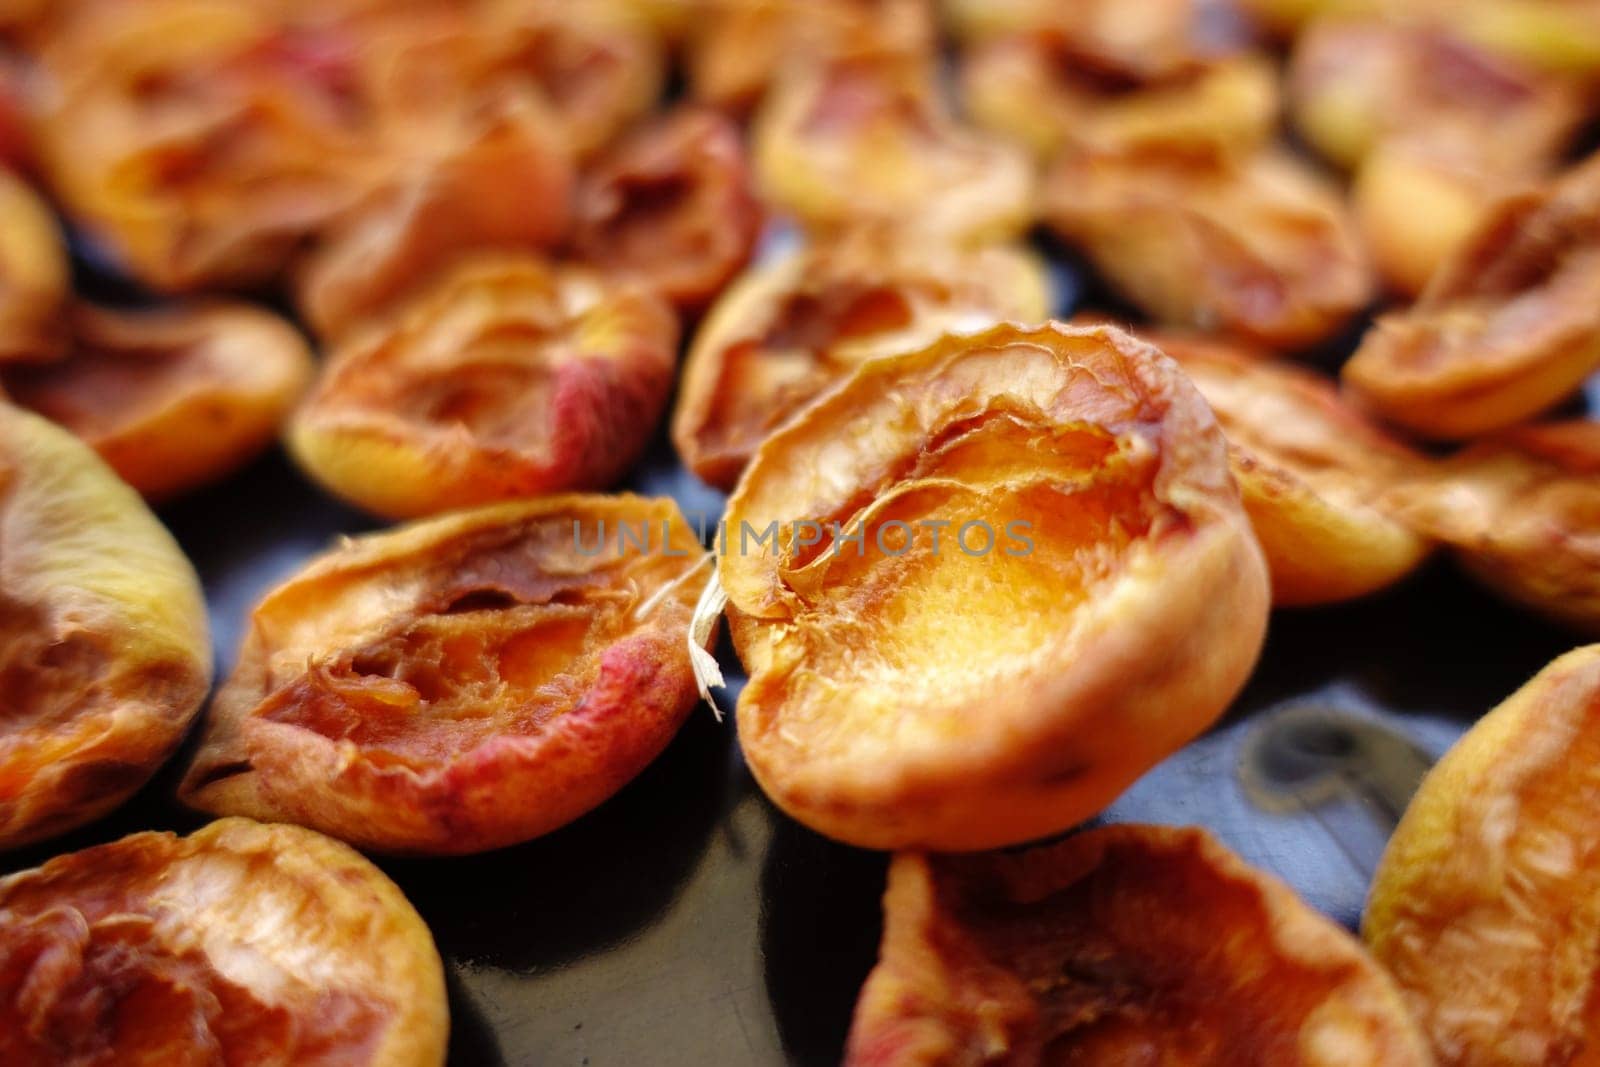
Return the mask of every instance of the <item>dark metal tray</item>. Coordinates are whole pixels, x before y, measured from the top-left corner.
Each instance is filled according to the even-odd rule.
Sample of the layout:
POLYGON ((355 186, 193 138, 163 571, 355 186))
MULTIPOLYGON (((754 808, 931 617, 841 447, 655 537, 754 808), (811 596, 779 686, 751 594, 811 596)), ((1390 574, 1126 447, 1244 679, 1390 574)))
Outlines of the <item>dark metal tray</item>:
MULTIPOLYGON (((776 813, 743 767, 732 726, 702 708, 653 767, 601 808, 547 838, 491 854, 440 860, 381 860, 431 927, 449 970, 453 1064, 661 1065, 837 1063, 858 988, 875 958, 885 857, 831 843, 776 813)), ((1498 604, 1441 560, 1386 595, 1348 606, 1276 614, 1259 671, 1231 713, 1217 728, 1150 773, 1104 815, 1105 820, 1205 825, 1250 861, 1281 876, 1317 908, 1354 927, 1372 870, 1417 777, 1470 723, 1579 638, 1498 604)), ((260 595, 340 534, 373 528, 371 522, 314 491, 276 454, 226 482, 162 512, 205 579, 221 673, 229 668, 248 612, 260 595)), ((130 804, 99 824, 52 843, 0 856, 0 872, 25 868, 59 853, 151 828, 192 829, 202 821, 172 803, 176 762, 130 804)), ((637 490, 675 495, 691 516, 720 516, 722 500, 681 471, 664 440, 632 483, 637 490)), ((731 710, 739 676, 718 699, 731 710)), ((738 667, 725 646, 724 666, 738 667)))

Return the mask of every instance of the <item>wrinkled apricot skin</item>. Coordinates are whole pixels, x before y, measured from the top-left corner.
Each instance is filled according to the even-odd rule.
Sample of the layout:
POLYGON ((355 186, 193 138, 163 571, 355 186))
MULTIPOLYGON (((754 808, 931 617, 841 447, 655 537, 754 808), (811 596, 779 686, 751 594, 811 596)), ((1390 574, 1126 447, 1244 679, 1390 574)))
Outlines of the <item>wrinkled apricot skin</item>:
POLYGON ((887 242, 867 234, 843 240, 818 243, 751 270, 726 291, 702 324, 691 347, 673 420, 673 439, 683 461, 706 483, 730 491, 762 440, 817 395, 868 359, 921 348, 947 332, 968 332, 1001 321, 1037 322, 1047 318, 1052 300, 1044 263, 1022 250, 1000 245, 965 251, 898 238, 887 242))
POLYGON ((1031 161, 1019 146, 960 124, 942 104, 930 60, 923 56, 877 52, 855 52, 826 63, 793 68, 772 90, 754 119, 753 144, 758 185, 774 211, 789 213, 811 232, 827 233, 862 225, 915 230, 916 236, 977 243, 1014 237, 1032 222, 1035 193, 1031 161), (907 218, 907 205, 916 205, 914 216, 907 218))
POLYGON ((255 610, 234 673, 219 690, 179 796, 202 811, 300 823, 373 851, 461 855, 524 841, 563 826, 611 796, 659 754, 694 707, 696 688, 684 640, 706 562, 695 535, 671 500, 569 496, 469 510, 348 542, 270 593, 255 610))
POLYGON ((1364 403, 1388 421, 1424 438, 1463 440, 1524 422, 1571 396, 1600 362, 1600 157, 1595 157, 1543 187, 1511 195, 1496 204, 1462 247, 1441 269, 1413 308, 1382 316, 1342 371, 1344 384, 1364 403))
POLYGON ((1306 905, 1277 879, 1249 866, 1203 830, 1122 825, 1096 829, 1028 852, 955 857, 898 854, 890 867, 881 955, 858 1000, 845 1059, 846 1067, 909 1067, 913 1065, 1188 1064, 1427 1067, 1432 1061, 1392 982, 1347 933, 1306 905))
POLYGON ((1543 1065, 1591 1063, 1600 1034, 1594 1009, 1600 960, 1600 844, 1594 829, 1600 761, 1600 647, 1589 646, 1560 657, 1483 719, 1433 768, 1409 806, 1377 870, 1363 923, 1363 935, 1375 957, 1393 974, 1442 1065, 1543 1065))
POLYGON ((48 206, 25 182, 0 166, 0 364, 48 360, 60 356, 64 342, 59 322, 69 294, 69 271, 66 248, 62 233, 48 206))
POLYGON ((615 285, 529 257, 490 256, 465 262, 411 300, 391 319, 352 333, 331 352, 310 394, 290 423, 287 444, 304 469, 332 491, 370 512, 389 517, 416 517, 459 507, 562 491, 609 487, 643 453, 666 405, 674 379, 678 325, 673 310, 652 292, 630 285, 615 285))
POLYGON ((84 444, 37 416, 0 403, 0 503, 5 515, 0 555, 5 561, 0 617, 5 633, 0 671, 7 708, 0 718, 0 850, 38 841, 92 821, 119 805, 144 784, 177 746, 210 686, 211 652, 203 601, 195 573, 170 536, 136 496, 84 444))
POLYGON ((1600 512, 1600 425, 1586 420, 1523 427, 1485 440, 1444 462, 1431 478, 1408 489, 1399 501, 1411 523, 1453 548, 1464 568, 1492 589, 1547 616, 1591 634, 1600 635, 1600 547, 1595 518, 1600 512))
POLYGON ((585 175, 578 188, 573 253, 604 274, 635 277, 681 309, 694 312, 711 300, 748 261, 761 227, 761 209, 755 198, 740 131, 729 119, 707 110, 689 109, 672 112, 626 138, 600 158, 585 175))
POLYGON ((14 1067, 49 1067, 64 1063, 334 1063, 380 1067, 428 1067, 444 1063, 449 1022, 442 963, 425 924, 385 874, 346 846, 299 827, 225 818, 183 838, 151 831, 53 859, 41 867, 0 879, 0 1058, 14 1067))
POLYGON ((869 361, 763 443, 728 503, 729 546, 718 558, 735 647, 751 678, 738 703, 739 739, 751 772, 777 806, 819 832, 863 847, 967 850, 1006 845, 1059 831, 1097 813, 1144 771, 1205 728, 1228 704, 1256 662, 1268 610, 1267 571, 1228 471, 1224 441, 1204 401, 1170 360, 1117 330, 1001 325, 972 336, 948 337, 921 351, 869 361), (794 523, 817 523, 823 539, 809 538, 794 523), (963 527, 989 523, 993 538, 963 527), (754 541, 776 522, 776 540, 754 541))
POLYGON ((284 420, 313 376, 313 362, 304 340, 288 323, 264 311, 242 304, 215 303, 147 311, 117 311, 80 305, 72 311, 72 352, 65 360, 38 367, 14 367, 0 376, 12 400, 61 424, 95 449, 125 481, 151 500, 167 498, 229 474, 273 443, 284 420))
POLYGON ((1065 153, 1057 163, 1045 191, 1045 218, 1065 239, 1079 246, 1113 285, 1162 324, 1216 333, 1277 349, 1301 348, 1329 338, 1369 302, 1375 289, 1370 267, 1339 190, 1300 160, 1273 149, 1245 157, 1191 152, 1065 153))
POLYGON ((1431 551, 1431 543, 1409 527, 1384 499, 1412 484, 1425 471, 1426 460, 1388 436, 1341 400, 1335 385, 1313 372, 1250 355, 1228 346, 1167 334, 1146 336, 1183 367, 1212 408, 1229 443, 1230 464, 1271 573, 1274 605, 1297 606, 1330 603, 1367 595, 1395 583, 1418 567, 1431 551))

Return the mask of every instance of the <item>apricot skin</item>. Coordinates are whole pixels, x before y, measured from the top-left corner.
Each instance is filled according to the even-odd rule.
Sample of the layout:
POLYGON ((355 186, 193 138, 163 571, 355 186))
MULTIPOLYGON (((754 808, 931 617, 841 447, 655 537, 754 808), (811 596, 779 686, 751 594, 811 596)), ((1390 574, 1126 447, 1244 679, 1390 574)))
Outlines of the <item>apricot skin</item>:
POLYGON ((1430 772, 1398 827, 1376 873, 1363 924, 1363 934, 1375 957, 1393 974, 1442 1065, 1541 1065, 1591 1062, 1599 1036, 1594 1009, 1600 962, 1600 849, 1592 824, 1600 792, 1594 769, 1600 765, 1600 647, 1589 646, 1560 657, 1478 723, 1430 772))
POLYGON ((69 295, 69 269, 64 238, 48 206, 26 183, 0 165, 0 365, 20 361, 29 362, 53 359, 61 354, 63 338, 59 323, 69 295))
POLYGON ((448 1019, 442 962, 422 920, 388 877, 345 845, 298 827, 224 818, 180 839, 169 833, 144 833, 53 859, 41 867, 0 878, 0 1059, 16 1067, 74 1063, 336 1063, 377 1067, 426 1067, 444 1062, 448 1019))
POLYGON ((152 501, 167 498, 225 476, 274 443, 283 420, 313 377, 313 362, 304 340, 289 324, 264 311, 246 305, 217 303, 129 313, 80 305, 72 313, 72 352, 65 360, 43 366, 13 368, 0 376, 13 400, 61 424, 95 449, 123 479, 152 501))
POLYGON ((472 853, 521 842, 563 826, 614 794, 660 753, 694 707, 696 691, 685 640, 706 557, 675 504, 632 497, 565 496, 468 510, 355 540, 317 560, 267 596, 256 608, 234 672, 217 693, 198 752, 179 791, 186 803, 209 812, 300 823, 370 850, 429 855, 472 853), (649 530, 649 551, 617 550, 618 523, 649 530))
POLYGON ((6 632, 0 670, 7 706, 0 723, 0 850, 52 837, 104 815, 132 795, 176 748, 210 686, 211 652, 203 601, 195 572, 171 538, 142 502, 86 446, 39 417, 0 402, 0 493, 5 497, 4 588, 0 592, 0 625, 6 632))
POLYGON ((1424 561, 1433 547, 1384 500, 1413 483, 1426 471, 1426 460, 1391 438, 1339 398, 1335 385, 1316 373, 1247 354, 1233 347, 1169 334, 1145 335, 1182 366, 1211 406, 1229 442, 1230 464, 1271 573, 1274 605, 1295 606, 1330 603, 1368 595, 1399 581, 1424 561))
POLYGON ((1031 329, 1008 325, 865 364, 763 443, 730 500, 726 519, 731 537, 805 519, 863 532, 870 547, 892 522, 1031 523, 1032 550, 998 543, 992 554, 931 548, 925 535, 906 546, 805 554, 787 534, 776 547, 740 544, 718 555, 735 647, 751 678, 738 703, 739 738, 752 773, 778 807, 819 832, 864 847, 968 850, 1000 846, 1059 831, 1097 813, 1144 771, 1206 727, 1231 700, 1255 663, 1267 617, 1267 571, 1230 477, 1221 433, 1199 395, 1166 356, 1114 329, 1084 330, 1051 324, 1031 329))
POLYGON ((884 899, 886 925, 881 955, 860 996, 845 1056, 847 1067, 908 1067, 912 1065, 1163 1064, 1427 1066, 1431 1058, 1391 981, 1348 934, 1304 904, 1280 881, 1247 865, 1203 830, 1122 825, 1096 829, 1028 852, 949 857, 897 854, 884 899))
POLYGON ((368 511, 390 518, 418 517, 460 507, 557 492, 609 487, 640 457, 668 401, 675 369, 677 318, 660 297, 631 283, 618 285, 527 257, 490 256, 465 262, 409 301, 396 316, 351 333, 329 354, 318 381, 290 424, 287 444, 304 469, 331 490, 368 511))

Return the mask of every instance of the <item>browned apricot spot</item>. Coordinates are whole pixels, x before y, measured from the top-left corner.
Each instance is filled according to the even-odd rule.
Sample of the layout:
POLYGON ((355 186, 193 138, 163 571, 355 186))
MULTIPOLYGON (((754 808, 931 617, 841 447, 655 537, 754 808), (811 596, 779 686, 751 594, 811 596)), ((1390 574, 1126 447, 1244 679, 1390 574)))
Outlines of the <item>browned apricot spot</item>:
POLYGON ((300 827, 227 818, 182 839, 168 833, 145 833, 53 859, 43 866, 0 879, 0 1060, 14 1067, 45 1067, 56 1064, 329 1063, 394 1067, 443 1064, 449 1022, 442 964, 425 925, 394 883, 350 848, 300 827))
POLYGON ((558 828, 605 800, 655 758, 688 715, 696 694, 684 635, 707 571, 694 533, 670 500, 567 496, 475 509, 355 540, 314 562, 256 606, 236 669, 215 698, 201 747, 180 789, 187 802, 206 811, 301 823, 363 847, 394 852, 437 854, 475 852, 519 842, 558 828))
POLYGON ((150 499, 166 497, 225 476, 275 441, 280 426, 313 376, 312 360, 304 341, 289 324, 266 312, 241 304, 218 303, 147 311, 116 311, 83 305, 73 309, 71 354, 63 361, 42 366, 10 368, 0 378, 12 399, 66 427, 96 450, 122 478, 150 499))
POLYGON ((1433 769, 1410 804, 1377 871, 1362 929, 1373 954, 1393 974, 1442 1065, 1496 1064, 1510 1067, 1592 1063, 1600 1047, 1600 858, 1600 837, 1594 826, 1600 806, 1600 646, 1589 646, 1559 658, 1479 722, 1433 769))
POLYGON ((1002 321, 1039 322, 1050 310, 1049 284, 1042 263, 1021 250, 999 245, 968 251, 896 237, 860 233, 841 240, 819 242, 750 271, 729 289, 701 326, 690 351, 673 423, 674 441, 686 464, 708 483, 730 490, 761 441, 813 398, 868 359, 923 347, 947 332, 970 332, 1002 321))
POLYGON ((1600 633, 1600 425, 1586 420, 1525 427, 1483 441, 1441 465, 1434 477, 1412 488, 1397 500, 1410 522, 1454 548, 1465 568, 1493 589, 1544 614, 1591 633, 1600 633))
POLYGON ((144 505, 89 449, 58 427, 7 404, 0 404, 0 556, 6 561, 0 596, 0 686, 6 704, 0 715, 0 849, 43 839, 97 818, 117 806, 143 784, 179 743, 210 685, 211 653, 202 598, 195 573, 170 536, 144 505))
POLYGON ((1426 437, 1460 440, 1521 423, 1569 397, 1600 363, 1600 155, 1546 185, 1502 199, 1440 271, 1414 307, 1382 317, 1343 370, 1345 385, 1387 420, 1426 437))
POLYGON ((1281 605, 1319 604, 1363 596, 1398 581, 1421 563, 1432 546, 1402 521, 1391 499, 1426 471, 1426 460, 1381 431, 1341 399, 1333 383, 1313 372, 1260 358, 1232 347, 1163 333, 1149 337, 1183 367, 1212 408, 1228 440, 1231 466, 1271 572, 1274 603, 1281 605))
POLYGON ((1244 863, 1203 830, 1124 825, 1095 830, 1028 852, 957 857, 896 856, 890 868, 881 956, 858 1001, 845 1062, 852 1067, 907 1067, 914 1064, 1111 1064, 1425 1067, 1432 1061, 1393 984, 1348 933, 1308 907, 1277 879, 1244 863))
POLYGON ((1249 155, 1152 150, 1122 153, 1068 152, 1057 163, 1046 190, 1046 217, 1068 240, 1080 246, 1099 270, 1133 302, 1165 324, 1218 333, 1280 349, 1305 346, 1330 337, 1369 302, 1373 288, 1371 272, 1340 192, 1302 161, 1269 148, 1249 155))
POLYGON ((756 118, 754 137, 757 177, 773 209, 790 213, 811 230, 827 232, 862 224, 897 226, 923 237, 978 241, 1013 236, 1032 221, 1034 195, 1032 166, 1020 147, 961 125, 943 104, 930 58, 917 54, 859 51, 823 63, 796 67, 773 89, 756 118))
POLYGON ((405 304, 398 315, 352 333, 332 351, 316 385, 289 427, 290 448, 307 471, 333 491, 378 515, 418 517, 461 506, 567 490, 607 487, 624 473, 646 447, 670 394, 676 361, 677 317, 658 296, 633 286, 619 286, 530 257, 486 256, 463 263, 405 304))
POLYGON ((585 174, 578 188, 574 255, 605 273, 636 277, 682 309, 697 310, 717 294, 747 261, 760 229, 761 211, 754 197, 741 135, 732 121, 708 110, 684 109, 666 115, 619 142, 585 174))
POLYGON ((26 183, 5 169, 0 160, 0 363, 49 360, 61 355, 65 336, 60 321, 70 292, 66 245, 60 230, 47 205, 26 183))
POLYGON ((1025 840, 1066 828, 1096 813, 1144 771, 1206 727, 1232 699, 1257 659, 1267 613, 1267 573, 1229 472, 1223 438, 1200 395, 1167 356, 1117 330, 1003 325, 973 336, 946 337, 923 351, 868 361, 761 445, 728 505, 728 549, 718 555, 736 648, 751 676, 738 704, 740 743, 757 780, 780 807, 820 832, 866 847, 982 848, 1025 840))

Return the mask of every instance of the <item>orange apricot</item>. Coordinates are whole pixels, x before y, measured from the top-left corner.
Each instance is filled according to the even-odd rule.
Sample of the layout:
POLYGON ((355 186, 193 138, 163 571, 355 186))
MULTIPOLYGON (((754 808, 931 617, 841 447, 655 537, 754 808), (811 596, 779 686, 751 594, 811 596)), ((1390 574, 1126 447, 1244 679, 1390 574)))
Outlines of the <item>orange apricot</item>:
POLYGON ((1600 991, 1600 837, 1593 829, 1600 752, 1600 647, 1589 646, 1561 656, 1477 723, 1429 773, 1398 826, 1376 873, 1363 922, 1363 935, 1375 958, 1392 973, 1442 1066, 1589 1064, 1600 1046, 1600 1019, 1593 1009, 1600 991))
POLYGON ((969 250, 861 232, 844 239, 815 243, 753 269, 728 289, 701 326, 690 349, 673 422, 673 438, 681 458, 700 478, 719 488, 730 490, 762 440, 811 400, 868 359, 923 347, 947 332, 967 332, 1006 320, 1037 323, 1050 314, 1050 291, 1043 263, 1024 251, 1002 245, 969 250))
POLYGON ((0 165, 0 364, 55 359, 63 350, 62 318, 70 288, 68 260, 64 237, 48 206, 26 183, 0 165))
POLYGON ((1180 364, 1209 403, 1228 441, 1230 464, 1271 572, 1273 600, 1276 605, 1322 604, 1359 597, 1387 587, 1413 571, 1429 555, 1431 543, 1411 528, 1387 499, 1423 476, 1427 460, 1392 438, 1341 399, 1335 384, 1315 372, 1245 354, 1234 347, 1168 334, 1146 336, 1180 364))
POLYGON ((1370 268, 1340 191, 1306 164, 1284 152, 1268 149, 1249 155, 1160 150, 1119 153, 1066 152, 1056 164, 1045 193, 1047 221, 1069 241, 1079 246, 1114 286, 1163 324, 1217 333, 1279 349, 1302 347, 1329 338, 1370 301, 1374 287, 1370 268))
POLYGON ((1600 363, 1600 155, 1547 184, 1502 198, 1443 267, 1413 307, 1381 317, 1343 370, 1344 383, 1360 400, 1393 424, 1430 439, 1464 439, 1519 424, 1567 399, 1600 363))
POLYGON ((705 572, 705 552, 673 502, 633 497, 564 496, 467 510, 345 543, 269 593, 255 609, 234 672, 219 690, 179 796, 203 811, 304 824, 367 849, 398 853, 459 854, 501 847, 549 832, 577 818, 619 790, 661 752, 694 707, 696 691, 685 636, 705 572))
POLYGON ((758 182, 773 210, 790 213, 811 231, 828 232, 860 225, 896 226, 926 238, 979 242, 1014 236, 1031 222, 1035 203, 1031 162, 1017 145, 960 124, 943 102, 930 58, 918 53, 859 51, 824 62, 792 68, 772 91, 754 119, 754 153, 758 182))
POLYGON ((1021 852, 948 857, 900 854, 890 864, 881 955, 859 998, 845 1058, 848 1067, 905 1067, 938 1064, 1119 1064, 1425 1067, 1431 1063, 1425 1042, 1389 979, 1349 934, 1302 902, 1285 884, 1241 860, 1204 830, 1120 825, 1087 831, 1056 844, 1021 852))
POLYGON ((333 1063, 379 1067, 441 1065, 445 1059, 448 1018, 443 966, 426 926, 391 880, 347 846, 299 827, 226 818, 183 838, 151 831, 55 858, 38 868, 0 878, 0 1059, 14 1067, 45 1067, 52 1064, 333 1063))
POLYGON ((666 114, 617 143, 584 174, 577 190, 573 255, 603 273, 637 278, 683 310, 697 310, 709 302, 748 261, 761 227, 761 209, 756 201, 740 131, 729 119, 706 109, 684 108, 666 114))
POLYGON ((821 833, 866 847, 965 850, 1015 843, 1064 829, 1098 812, 1144 771, 1207 727, 1235 696, 1258 656, 1268 608, 1267 572, 1228 469, 1224 440, 1206 404, 1172 360, 1118 330, 1001 325, 971 336, 947 336, 924 350, 867 362, 761 444, 729 502, 719 568, 736 649, 751 677, 737 704, 739 739, 753 776, 781 809, 821 833))
POLYGON ((103 816, 144 785, 180 742, 210 686, 211 652, 204 606, 196 574, 171 537, 138 497, 86 446, 40 417, 0 402, 0 491, 6 515, 0 546, 6 566, 0 588, 0 671, 7 706, 0 720, 0 850, 48 838, 103 816))
POLYGON ((304 469, 332 491, 375 514, 410 518, 473 504, 567 490, 605 488, 622 476, 643 452, 667 403, 674 378, 678 325, 673 311, 658 296, 635 286, 615 284, 530 257, 491 255, 464 262, 402 305, 395 315, 348 334, 330 354, 314 387, 290 423, 287 443, 304 469))
POLYGON ((117 311, 80 304, 70 314, 72 340, 69 356, 49 365, 11 367, 0 378, 12 400, 66 427, 100 454, 120 477, 150 499, 163 499, 225 476, 268 447, 314 374, 310 352, 298 332, 273 314, 246 305, 220 302, 143 311, 117 311))

